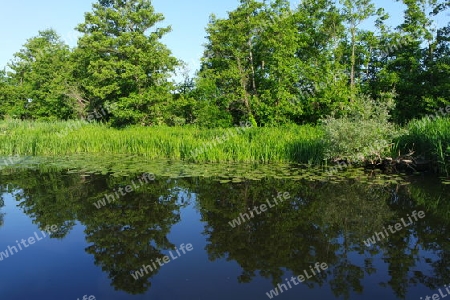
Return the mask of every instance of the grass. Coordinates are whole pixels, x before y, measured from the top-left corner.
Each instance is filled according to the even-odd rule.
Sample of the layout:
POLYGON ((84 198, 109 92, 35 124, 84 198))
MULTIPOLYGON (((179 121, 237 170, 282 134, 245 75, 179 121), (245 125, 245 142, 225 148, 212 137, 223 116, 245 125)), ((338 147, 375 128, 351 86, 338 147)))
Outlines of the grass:
POLYGON ((397 149, 403 153, 406 153, 410 150, 415 151, 415 154, 423 155, 427 159, 431 160, 437 167, 440 173, 449 176, 450 172, 450 118, 439 118, 431 121, 428 117, 410 122, 407 127, 408 133, 400 137, 397 142, 397 149))
MULTIPOLYGON (((271 128, 250 128, 240 127, 224 129, 203 129, 195 127, 128 127, 124 129, 114 129, 102 124, 77 121, 59 122, 0 121, 0 155, 9 156, 14 155, 55 156, 84 153, 95 154, 117 154, 136 155, 152 159, 168 159, 198 162, 303 163, 320 165, 324 162, 327 144, 323 127, 306 125, 271 128)), ((412 121, 400 137, 396 138, 394 150, 403 154, 414 149, 416 155, 421 155, 435 163, 440 173, 450 175, 450 117, 431 120, 425 119, 412 121)))
POLYGON ((0 125, 0 155, 19 155, 54 156, 78 153, 105 154, 123 154, 138 155, 151 159, 165 159, 184 160, 198 162, 256 162, 263 163, 286 162, 293 162, 319 164, 324 158, 323 132, 320 128, 311 126, 294 126, 274 128, 249 128, 241 127, 225 129, 202 129, 194 127, 130 127, 123 129, 114 129, 102 124, 90 123, 78 121, 56 122, 2 121, 0 125))

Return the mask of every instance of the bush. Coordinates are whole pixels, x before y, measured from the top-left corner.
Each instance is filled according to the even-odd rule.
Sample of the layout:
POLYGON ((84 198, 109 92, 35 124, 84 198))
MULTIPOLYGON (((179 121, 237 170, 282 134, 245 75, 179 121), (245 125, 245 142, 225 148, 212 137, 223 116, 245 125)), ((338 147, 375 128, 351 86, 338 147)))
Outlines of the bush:
POLYGON ((336 118, 333 114, 322 120, 322 125, 324 126, 326 146, 327 150, 325 154, 327 159, 336 160, 346 160, 351 163, 360 163, 365 161, 379 159, 386 155, 390 155, 392 150, 392 140, 401 134, 394 125, 389 122, 390 116, 390 110, 395 106, 392 97, 387 97, 378 101, 372 99, 367 96, 358 96, 353 103, 352 101, 343 113, 341 118, 336 118))

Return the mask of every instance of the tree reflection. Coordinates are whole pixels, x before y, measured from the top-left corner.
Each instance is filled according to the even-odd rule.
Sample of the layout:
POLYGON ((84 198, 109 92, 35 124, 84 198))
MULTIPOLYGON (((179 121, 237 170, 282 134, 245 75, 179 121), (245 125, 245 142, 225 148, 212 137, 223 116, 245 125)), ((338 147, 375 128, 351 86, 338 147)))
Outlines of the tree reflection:
MULTIPOLYGON (((5 205, 4 203, 3 194, 3 192, 2 194, 0 190, 0 209, 5 205)), ((0 227, 3 226, 4 222, 4 212, 3 214, 0 210, 0 227)))
MULTIPOLYGON (((163 180, 151 183, 132 193, 129 193, 103 208, 97 209, 92 209, 92 204, 81 209, 80 221, 86 226, 86 240, 93 244, 85 250, 95 257, 96 265, 101 266, 104 271, 108 272, 113 286, 117 289, 123 290, 133 294, 143 293, 152 285, 148 280, 160 270, 156 269, 136 280, 132 277, 130 271, 139 270, 142 266, 163 257, 162 250, 175 249, 174 245, 167 240, 167 235, 174 224, 180 221, 180 207, 174 187, 176 183, 172 181, 163 180)), ((120 184, 123 180, 111 184, 115 185, 120 184)), ((95 195, 92 199, 98 199, 95 195)))
MULTIPOLYGON (((224 258, 237 261, 242 268, 242 274, 238 280, 242 282, 248 282, 259 273, 261 276, 272 279, 273 285, 283 282, 285 270, 299 275, 312 264, 316 262, 326 262, 330 267, 322 277, 312 277, 307 284, 311 287, 328 283, 336 297, 348 299, 355 293, 363 294, 364 290, 363 280, 367 276, 377 273, 374 256, 381 255, 388 266, 390 280, 386 282, 378 282, 380 286, 390 287, 399 298, 405 298, 407 289, 413 284, 421 282, 431 287, 430 281, 435 281, 432 286, 443 286, 442 278, 449 279, 448 262, 429 257, 423 262, 435 268, 436 276, 426 277, 418 271, 417 263, 423 254, 417 250, 422 241, 433 241, 434 250, 440 252, 442 248, 449 249, 449 241, 430 234, 434 228, 448 230, 448 226, 430 226, 433 216, 416 223, 369 248, 364 244, 365 240, 415 210, 424 209, 412 200, 408 188, 394 185, 371 185, 350 181, 346 184, 318 183, 307 182, 305 183, 265 180, 260 183, 250 182, 234 185, 222 185, 215 183, 199 185, 196 190, 202 219, 206 224, 204 233, 208 240, 207 250, 211 259, 224 258), (291 200, 270 209, 265 213, 258 215, 233 229, 228 223, 255 205, 264 203, 279 191, 287 191, 294 196, 291 200), (355 259, 355 254, 365 257, 363 264, 355 259)), ((437 255, 449 258, 448 250, 437 255)))
POLYGON ((174 245, 168 241, 167 236, 173 224, 179 222, 180 216, 179 210, 182 206, 177 199, 176 182, 166 180, 153 182, 142 186, 100 209, 96 209, 93 203, 119 186, 129 185, 130 178, 118 178, 96 175, 76 174, 66 174, 59 172, 50 172, 26 171, 17 176, 12 176, 9 180, 17 191, 15 196, 24 212, 42 229, 55 224, 61 229, 50 236, 54 238, 64 238, 78 221, 85 226, 86 239, 90 246, 86 248, 86 252, 93 255, 95 259, 95 264, 101 267, 103 271, 107 272, 115 289, 125 291, 132 294, 143 293, 151 286, 149 279, 157 273, 157 268, 136 281, 131 275, 131 271, 140 269, 142 265, 163 257, 162 250, 175 249, 174 245))
POLYGON ((150 278, 159 272, 158 268, 136 280, 129 273, 163 256, 162 251, 175 248, 167 238, 172 226, 180 221, 179 187, 197 195, 197 208, 205 225, 203 234, 207 240, 206 250, 211 260, 224 259, 237 262, 243 268, 237 282, 248 283, 259 275, 272 281, 274 286, 292 275, 300 275, 316 262, 326 262, 329 268, 303 283, 310 287, 329 286, 337 298, 349 299, 353 294, 364 294, 368 276, 380 273, 385 263, 388 274, 377 276, 381 288, 390 288, 398 298, 406 299, 408 289, 420 283, 434 290, 450 282, 450 241, 446 238, 449 228, 450 203, 448 189, 424 186, 398 186, 394 184, 372 185, 352 180, 342 183, 265 179, 258 181, 247 181, 237 184, 223 184, 210 179, 189 178, 178 181, 163 179, 147 184, 100 209, 95 208, 93 203, 118 187, 127 185, 133 176, 125 178, 87 174, 69 174, 57 171, 25 171, 8 175, 9 186, 0 186, 0 193, 13 190, 21 208, 42 228, 56 224, 61 229, 51 237, 64 238, 78 220, 85 227, 86 239, 89 244, 85 251, 95 257, 95 264, 108 274, 114 287, 132 294, 143 293, 151 287, 150 278), (364 244, 365 240, 384 228, 397 222, 414 210, 426 210, 426 217, 369 247, 364 244), (263 204, 279 192, 290 192, 291 198, 234 228, 228 223, 250 208, 263 204), (425 269, 433 270, 426 274, 425 269))

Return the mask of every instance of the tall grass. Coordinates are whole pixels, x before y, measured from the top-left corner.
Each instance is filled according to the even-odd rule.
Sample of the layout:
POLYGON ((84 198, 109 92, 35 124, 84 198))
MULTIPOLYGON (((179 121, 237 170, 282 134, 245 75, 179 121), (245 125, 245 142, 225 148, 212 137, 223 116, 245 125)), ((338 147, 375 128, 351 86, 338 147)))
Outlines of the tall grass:
POLYGON ((407 128, 408 130, 408 134, 401 136, 397 142, 397 150, 403 153, 405 153, 410 150, 414 150, 416 154, 420 154, 433 161, 439 169, 439 172, 449 176, 450 172, 450 118, 439 118, 431 121, 428 117, 410 122, 407 128))
MULTIPOLYGON (((11 121, 0 121, 0 155, 7 156, 17 155, 56 156, 80 153, 99 154, 121 154, 136 155, 152 159, 168 159, 198 162, 237 162, 280 163, 293 162, 320 165, 325 157, 325 150, 330 141, 325 141, 324 128, 317 126, 289 126, 274 128, 250 128, 204 129, 193 127, 130 127, 123 129, 114 129, 102 124, 77 121, 59 122, 11 121)), ((432 120, 426 119, 412 121, 407 127, 406 133, 395 139, 395 152, 406 153, 413 149, 416 155, 421 155, 434 162, 441 173, 450 175, 450 117, 432 120)))
POLYGON ((307 126, 291 126, 276 128, 242 128, 220 129, 202 129, 195 127, 130 127, 123 129, 110 128, 105 125, 78 121, 58 122, 4 121, 0 123, 0 155, 24 155, 53 156, 80 153, 105 154, 123 154, 138 155, 151 159, 166 159, 185 160, 199 162, 224 162, 228 161, 269 163, 276 162, 293 162, 318 164, 323 160, 324 146, 322 141, 323 131, 319 127, 307 126))

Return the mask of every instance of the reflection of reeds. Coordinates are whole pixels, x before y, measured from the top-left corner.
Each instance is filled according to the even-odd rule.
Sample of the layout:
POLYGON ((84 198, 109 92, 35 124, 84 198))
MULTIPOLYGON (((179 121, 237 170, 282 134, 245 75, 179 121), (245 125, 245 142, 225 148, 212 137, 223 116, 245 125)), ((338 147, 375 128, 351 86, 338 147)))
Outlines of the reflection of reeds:
POLYGON ((450 168, 450 162, 448 158, 448 154, 449 152, 450 146, 445 147, 448 149, 444 150, 445 148, 442 143, 442 140, 438 140, 436 145, 435 145, 437 160, 440 172, 444 173, 448 176, 449 176, 450 168))
POLYGON ((0 155, 38 155, 47 156, 77 153, 141 155, 151 159, 159 159, 163 158, 187 160, 202 162, 244 161, 249 162, 307 162, 320 163, 323 159, 323 134, 321 128, 310 126, 292 126, 272 128, 202 129, 195 127, 129 127, 121 130, 110 128, 102 124, 77 121, 61 122, 15 122, 11 127, 6 120, 0 126, 5 125, 9 128, 9 135, 0 136, 0 155))
MULTIPOLYGON (((0 211, 0 227, 3 226, 4 222, 4 213, 1 213, 0 211)), ((5 205, 4 202, 4 198, 3 200, 2 195, 0 195, 0 209, 5 205)))

